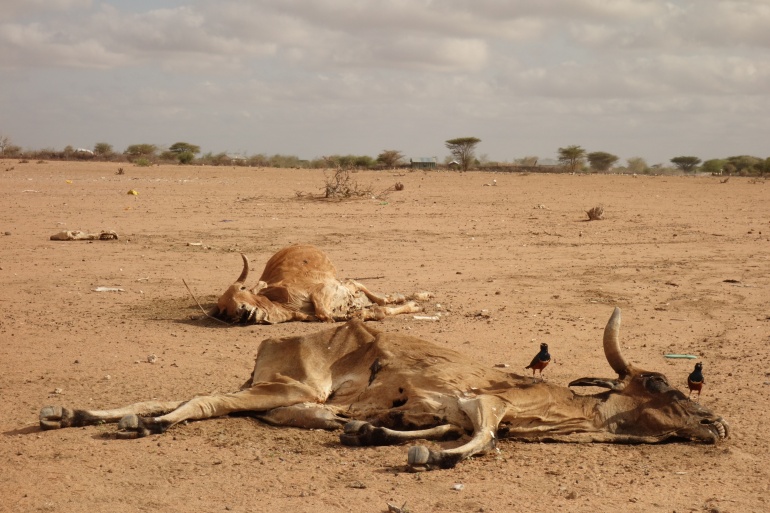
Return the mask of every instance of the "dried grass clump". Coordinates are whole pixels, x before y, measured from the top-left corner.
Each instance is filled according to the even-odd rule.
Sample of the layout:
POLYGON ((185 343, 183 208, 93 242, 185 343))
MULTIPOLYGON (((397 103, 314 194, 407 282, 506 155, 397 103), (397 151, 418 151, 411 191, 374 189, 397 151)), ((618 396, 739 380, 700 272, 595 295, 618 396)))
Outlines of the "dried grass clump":
POLYGON ((602 206, 598 206, 592 208, 586 212, 590 221, 599 220, 603 219, 604 210, 602 206))

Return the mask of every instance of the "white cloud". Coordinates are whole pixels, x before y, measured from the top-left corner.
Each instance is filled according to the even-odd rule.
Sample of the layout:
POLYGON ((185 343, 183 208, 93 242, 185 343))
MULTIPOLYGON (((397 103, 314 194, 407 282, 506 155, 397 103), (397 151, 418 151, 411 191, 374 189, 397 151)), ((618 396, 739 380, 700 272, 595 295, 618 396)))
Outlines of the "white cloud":
POLYGON ((42 13, 46 13, 67 11, 75 9, 84 9, 88 8, 93 4, 92 0, 4 0, 0 12, 0 21, 14 19, 20 16, 32 16, 42 13))
MULTIPOLYGON (((510 152, 505 135, 518 129, 511 120, 531 126, 530 145, 562 146, 573 141, 549 141, 593 128, 593 141, 603 137, 617 145, 646 144, 654 151, 676 140, 644 142, 657 136, 644 128, 646 122, 682 128, 686 117, 699 117, 701 126, 738 126, 738 112, 747 128, 770 116, 770 65, 765 58, 770 41, 770 5, 767 1, 709 0, 404 0, 351 2, 347 0, 175 0, 171 1, 115 0, 104 3, 76 0, 50 2, 10 0, 0 19, 0 89, 13 92, 0 99, 3 122, 21 126, 31 122, 11 103, 40 101, 81 106, 80 116, 90 118, 101 139, 104 124, 114 130, 153 116, 160 131, 201 124, 197 131, 219 149, 238 138, 242 148, 259 132, 263 143, 290 147, 303 134, 311 134, 319 146, 336 140, 378 148, 381 144, 367 141, 366 121, 376 124, 380 133, 409 134, 406 144, 424 145, 423 140, 445 138, 477 131, 488 146, 483 151, 497 160, 496 152, 510 152), (335 131, 320 129, 331 119, 346 121, 335 131), (28 87, 18 88, 18 77, 24 76, 28 87), (122 122, 109 118, 125 111, 122 122)), ((65 109, 53 117, 64 135, 70 114, 65 109)), ((31 139, 55 133, 53 124, 45 134, 26 128, 31 139)), ((755 130, 745 138, 765 148, 755 130)), ((630 149, 628 156, 645 156, 645 148, 630 149)), ((29 144, 49 146, 55 141, 29 144)))

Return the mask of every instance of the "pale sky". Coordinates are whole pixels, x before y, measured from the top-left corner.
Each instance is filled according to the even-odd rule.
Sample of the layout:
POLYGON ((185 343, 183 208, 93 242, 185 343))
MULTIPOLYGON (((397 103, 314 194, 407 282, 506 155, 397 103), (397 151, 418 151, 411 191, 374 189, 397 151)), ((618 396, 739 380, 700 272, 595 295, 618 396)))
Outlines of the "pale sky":
POLYGON ((107 141, 120 153, 130 144, 149 143, 165 147, 179 141, 199 145, 203 152, 289 154, 308 159, 334 154, 371 155, 393 148, 412 158, 448 155, 444 140, 468 136, 481 138, 476 153, 501 162, 528 156, 555 158, 559 147, 579 145, 589 151, 607 151, 625 159, 642 156, 649 164, 666 163, 675 156, 694 155, 704 160, 746 154, 764 158, 770 156, 770 0, 206 0, 112 0, 3 0, 0 10, 0 134, 25 149, 84 147, 107 141))

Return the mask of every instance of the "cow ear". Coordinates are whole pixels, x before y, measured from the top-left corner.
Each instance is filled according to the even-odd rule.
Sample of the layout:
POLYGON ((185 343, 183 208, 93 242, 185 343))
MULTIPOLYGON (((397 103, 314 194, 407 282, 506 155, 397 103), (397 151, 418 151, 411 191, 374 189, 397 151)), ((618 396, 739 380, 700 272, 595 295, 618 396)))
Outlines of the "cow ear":
POLYGON ((264 281, 261 280, 257 282, 257 283, 251 290, 251 292, 255 294, 259 293, 263 289, 267 288, 268 284, 264 281))
POLYGON ((622 391, 625 387, 625 382, 614 379, 605 378, 583 377, 569 383, 569 387, 576 386, 591 386, 610 389, 616 391, 622 391))

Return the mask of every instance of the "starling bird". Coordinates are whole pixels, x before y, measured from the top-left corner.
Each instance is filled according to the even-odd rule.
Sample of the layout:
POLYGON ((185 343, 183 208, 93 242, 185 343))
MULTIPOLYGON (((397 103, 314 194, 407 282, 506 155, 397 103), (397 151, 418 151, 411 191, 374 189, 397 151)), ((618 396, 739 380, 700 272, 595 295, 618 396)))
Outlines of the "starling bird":
POLYGON ((540 343, 540 352, 535 356, 531 362, 525 369, 533 369, 533 378, 536 370, 540 371, 541 379, 543 369, 548 365, 551 360, 551 357, 548 351, 548 345, 545 343, 540 343))
POLYGON ((702 388, 702 387, 705 382, 703 377, 702 370, 703 365, 700 362, 695 364, 693 372, 688 376, 687 381, 689 392, 688 399, 693 391, 697 391, 699 400, 702 388))

